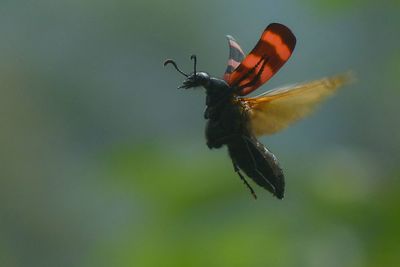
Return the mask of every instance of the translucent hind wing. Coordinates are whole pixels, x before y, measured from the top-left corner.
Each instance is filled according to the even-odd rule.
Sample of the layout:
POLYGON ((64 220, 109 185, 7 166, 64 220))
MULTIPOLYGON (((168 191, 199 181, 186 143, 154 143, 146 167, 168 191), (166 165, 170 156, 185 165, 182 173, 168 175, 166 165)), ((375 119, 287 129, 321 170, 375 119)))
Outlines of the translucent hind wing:
POLYGON ((308 115, 314 110, 316 106, 329 96, 333 94, 338 88, 352 80, 352 75, 349 73, 313 81, 275 89, 254 98, 242 98, 241 100, 249 107, 250 121, 250 125, 253 132, 256 136, 273 134, 284 129, 293 123, 303 118, 308 115))

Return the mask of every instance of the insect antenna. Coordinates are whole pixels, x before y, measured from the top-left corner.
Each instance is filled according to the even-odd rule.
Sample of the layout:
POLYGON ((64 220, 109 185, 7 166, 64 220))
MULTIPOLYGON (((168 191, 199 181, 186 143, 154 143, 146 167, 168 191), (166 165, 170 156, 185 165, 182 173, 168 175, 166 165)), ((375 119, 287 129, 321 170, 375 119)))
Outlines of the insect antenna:
POLYGON ((175 61, 171 59, 167 59, 164 63, 164 65, 163 63, 164 67, 169 64, 172 64, 177 71, 186 77, 188 77, 188 74, 184 73, 183 71, 179 69, 175 61))
POLYGON ((194 60, 194 77, 196 80, 196 71, 197 59, 196 54, 195 56, 194 54, 190 56, 191 60, 194 60))

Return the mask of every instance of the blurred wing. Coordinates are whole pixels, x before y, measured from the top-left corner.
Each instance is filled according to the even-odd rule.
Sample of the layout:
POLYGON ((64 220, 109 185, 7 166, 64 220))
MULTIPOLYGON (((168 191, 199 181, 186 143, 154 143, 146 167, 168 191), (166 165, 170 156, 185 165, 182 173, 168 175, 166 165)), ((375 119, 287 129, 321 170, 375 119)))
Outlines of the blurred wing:
POLYGON ((245 57, 244 53, 242 49, 235 39, 231 36, 227 35, 228 42, 230 50, 228 62, 226 70, 224 76, 224 80, 227 81, 231 78, 230 77, 231 73, 237 68, 244 58, 245 57))
POLYGON ((291 124, 310 114, 317 105, 319 103, 327 97, 331 95, 341 86, 352 80, 352 74, 343 74, 333 77, 331 77, 309 82, 272 90, 257 97, 251 98, 242 98, 241 100, 245 102, 249 108, 250 118, 250 122, 253 133, 257 136, 268 134, 272 134, 284 129, 291 124))
POLYGON ((277 23, 272 23, 263 32, 259 41, 250 53, 230 75, 226 81, 231 86, 237 88, 237 94, 242 96, 250 93, 266 82, 281 68, 291 55, 294 49, 296 43, 296 39, 292 32, 285 26, 277 23))

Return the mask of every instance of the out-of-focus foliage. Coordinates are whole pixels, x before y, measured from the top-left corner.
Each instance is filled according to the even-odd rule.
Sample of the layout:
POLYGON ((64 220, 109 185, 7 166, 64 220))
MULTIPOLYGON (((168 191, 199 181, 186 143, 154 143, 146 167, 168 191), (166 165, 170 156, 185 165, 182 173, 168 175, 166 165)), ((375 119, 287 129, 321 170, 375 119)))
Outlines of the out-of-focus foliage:
POLYGON ((260 1, 143 1, 60 1, 40 0, 36 1, 1 1, 0 6, 0 123, 0 266, 220 266, 302 266, 306 267, 353 266, 357 267, 398 266, 400 262, 400 210, 397 205, 400 201, 400 126, 398 122, 400 91, 400 62, 398 26, 400 22, 398 1, 260 1), (204 143, 203 126, 204 94, 202 90, 182 91, 175 90, 183 78, 171 69, 161 66, 164 59, 172 57, 187 71, 193 66, 188 56, 197 53, 200 68, 216 76, 222 76, 228 54, 225 34, 233 34, 247 52, 252 48, 264 27, 271 22, 281 22, 292 29, 299 40, 293 57, 261 92, 280 85, 314 79, 350 70, 356 73, 358 82, 342 90, 319 109, 316 114, 280 134, 261 139, 278 157, 285 172, 287 184, 286 197, 281 201, 275 199, 267 192, 255 186, 259 198, 256 202, 234 172, 225 150, 209 151, 204 143))

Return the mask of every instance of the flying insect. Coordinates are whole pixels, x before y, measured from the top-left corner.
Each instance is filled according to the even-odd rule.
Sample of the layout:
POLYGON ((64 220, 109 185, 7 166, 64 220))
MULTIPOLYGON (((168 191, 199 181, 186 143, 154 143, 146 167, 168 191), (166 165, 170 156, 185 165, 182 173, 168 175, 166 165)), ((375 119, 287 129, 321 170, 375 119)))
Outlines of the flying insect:
POLYGON ((205 134, 208 148, 216 149, 226 145, 233 164, 233 168, 249 189, 252 195, 257 198, 254 190, 244 177, 243 172, 258 185, 266 189, 279 199, 284 197, 285 180, 283 172, 274 154, 265 147, 256 137, 273 134, 284 129, 289 125, 310 114, 318 103, 334 93, 340 87, 351 79, 349 73, 270 90, 256 97, 244 97, 258 88, 265 83, 283 66, 293 53, 296 43, 296 38, 289 28, 279 23, 272 23, 266 27, 254 49, 246 56, 237 41, 231 36, 227 36, 230 50, 228 64, 222 79, 211 76, 205 72, 196 70, 197 62, 196 56, 192 54, 191 58, 194 62, 194 71, 189 74, 182 71, 172 59, 165 60, 164 65, 172 64, 177 71, 186 77, 180 88, 188 89, 202 86, 206 92, 206 108, 203 116, 207 121, 205 134))

